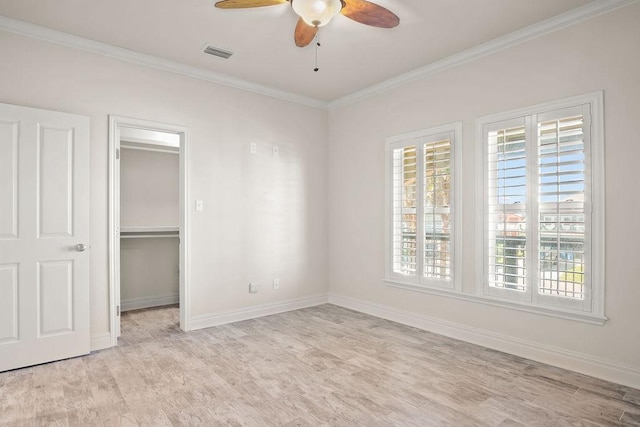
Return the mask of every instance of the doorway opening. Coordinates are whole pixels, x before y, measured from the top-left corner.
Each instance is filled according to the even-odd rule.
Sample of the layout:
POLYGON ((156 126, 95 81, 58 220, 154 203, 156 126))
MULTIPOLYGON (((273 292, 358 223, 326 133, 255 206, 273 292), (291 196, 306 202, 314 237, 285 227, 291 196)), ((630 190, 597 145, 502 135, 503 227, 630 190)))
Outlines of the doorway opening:
POLYGON ((187 186, 187 129, 180 126, 109 115, 109 146, 110 150, 109 209, 110 327, 111 345, 117 345, 121 330, 121 314, 126 311, 179 304, 179 324, 181 330, 189 331, 188 235, 187 186))

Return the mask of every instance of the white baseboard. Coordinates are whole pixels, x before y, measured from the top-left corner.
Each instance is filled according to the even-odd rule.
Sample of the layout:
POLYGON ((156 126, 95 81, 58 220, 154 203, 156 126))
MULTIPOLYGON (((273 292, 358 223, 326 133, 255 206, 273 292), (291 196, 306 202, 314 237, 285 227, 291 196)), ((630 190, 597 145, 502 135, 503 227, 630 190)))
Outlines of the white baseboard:
POLYGON ((442 335, 533 360, 635 388, 640 388, 640 370, 596 357, 501 334, 423 315, 396 308, 333 294, 328 297, 329 303, 346 308, 442 335))
POLYGON ((100 350, 112 347, 111 340, 111 333, 104 333, 104 334, 93 336, 91 336, 90 341, 90 350, 91 352, 100 350))
POLYGON ((121 302, 121 312, 132 310, 148 308, 167 305, 175 304, 179 303, 179 294, 172 294, 156 297, 143 297, 139 298, 123 299, 121 302))
POLYGON ((189 323, 191 330, 201 329, 256 318, 324 304, 328 303, 328 298, 325 294, 316 296, 306 297, 253 306, 240 309, 192 317, 189 323))

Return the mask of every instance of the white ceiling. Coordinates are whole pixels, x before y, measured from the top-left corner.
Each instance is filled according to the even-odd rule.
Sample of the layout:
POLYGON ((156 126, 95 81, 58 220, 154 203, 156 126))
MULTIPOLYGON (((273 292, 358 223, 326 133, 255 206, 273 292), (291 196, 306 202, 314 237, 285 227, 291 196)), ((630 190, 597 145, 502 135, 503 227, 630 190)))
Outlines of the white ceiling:
POLYGON ((293 32, 297 19, 288 4, 253 9, 225 10, 215 8, 212 0, 0 0, 0 15, 185 64, 279 90, 323 101, 332 101, 393 77, 421 67, 589 3, 592 0, 376 0, 380 4, 400 16, 400 25, 393 29, 379 29, 356 23, 340 15, 320 31, 319 72, 314 73, 315 51, 313 44, 303 49, 294 46, 293 32), (232 59, 226 60, 203 54, 201 50, 206 43, 233 51, 232 59))

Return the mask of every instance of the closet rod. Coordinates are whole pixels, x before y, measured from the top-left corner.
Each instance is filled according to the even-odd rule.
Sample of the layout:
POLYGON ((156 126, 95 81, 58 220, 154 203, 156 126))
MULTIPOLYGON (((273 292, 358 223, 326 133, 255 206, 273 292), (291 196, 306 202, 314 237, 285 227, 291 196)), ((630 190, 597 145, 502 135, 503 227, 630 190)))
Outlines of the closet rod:
POLYGON ((179 237, 179 233, 165 234, 133 234, 135 233, 129 234, 125 234, 121 233, 120 237, 121 239, 146 238, 158 238, 179 237))
POLYGON ((170 237, 179 237, 179 226, 123 226, 120 230, 120 238, 147 238, 170 237))

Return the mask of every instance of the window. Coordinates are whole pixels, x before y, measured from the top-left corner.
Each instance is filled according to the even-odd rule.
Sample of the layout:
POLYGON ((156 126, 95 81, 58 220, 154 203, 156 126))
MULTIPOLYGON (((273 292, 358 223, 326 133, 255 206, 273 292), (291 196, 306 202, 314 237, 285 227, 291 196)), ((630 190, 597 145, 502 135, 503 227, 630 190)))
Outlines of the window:
POLYGON ((520 110, 478 119, 478 172, 484 174, 478 180, 478 205, 483 207, 482 223, 479 227, 482 259, 479 271, 483 285, 481 291, 484 296, 553 310, 586 312, 603 317, 604 267, 604 146, 602 134, 602 92, 520 110))
POLYGON ((461 140, 461 124, 457 123, 387 139, 387 204, 388 208, 387 235, 387 280, 399 284, 433 288, 459 290, 460 266, 457 247, 460 234, 460 217, 457 210, 460 193, 458 189, 457 168, 459 153, 455 144, 461 140))

